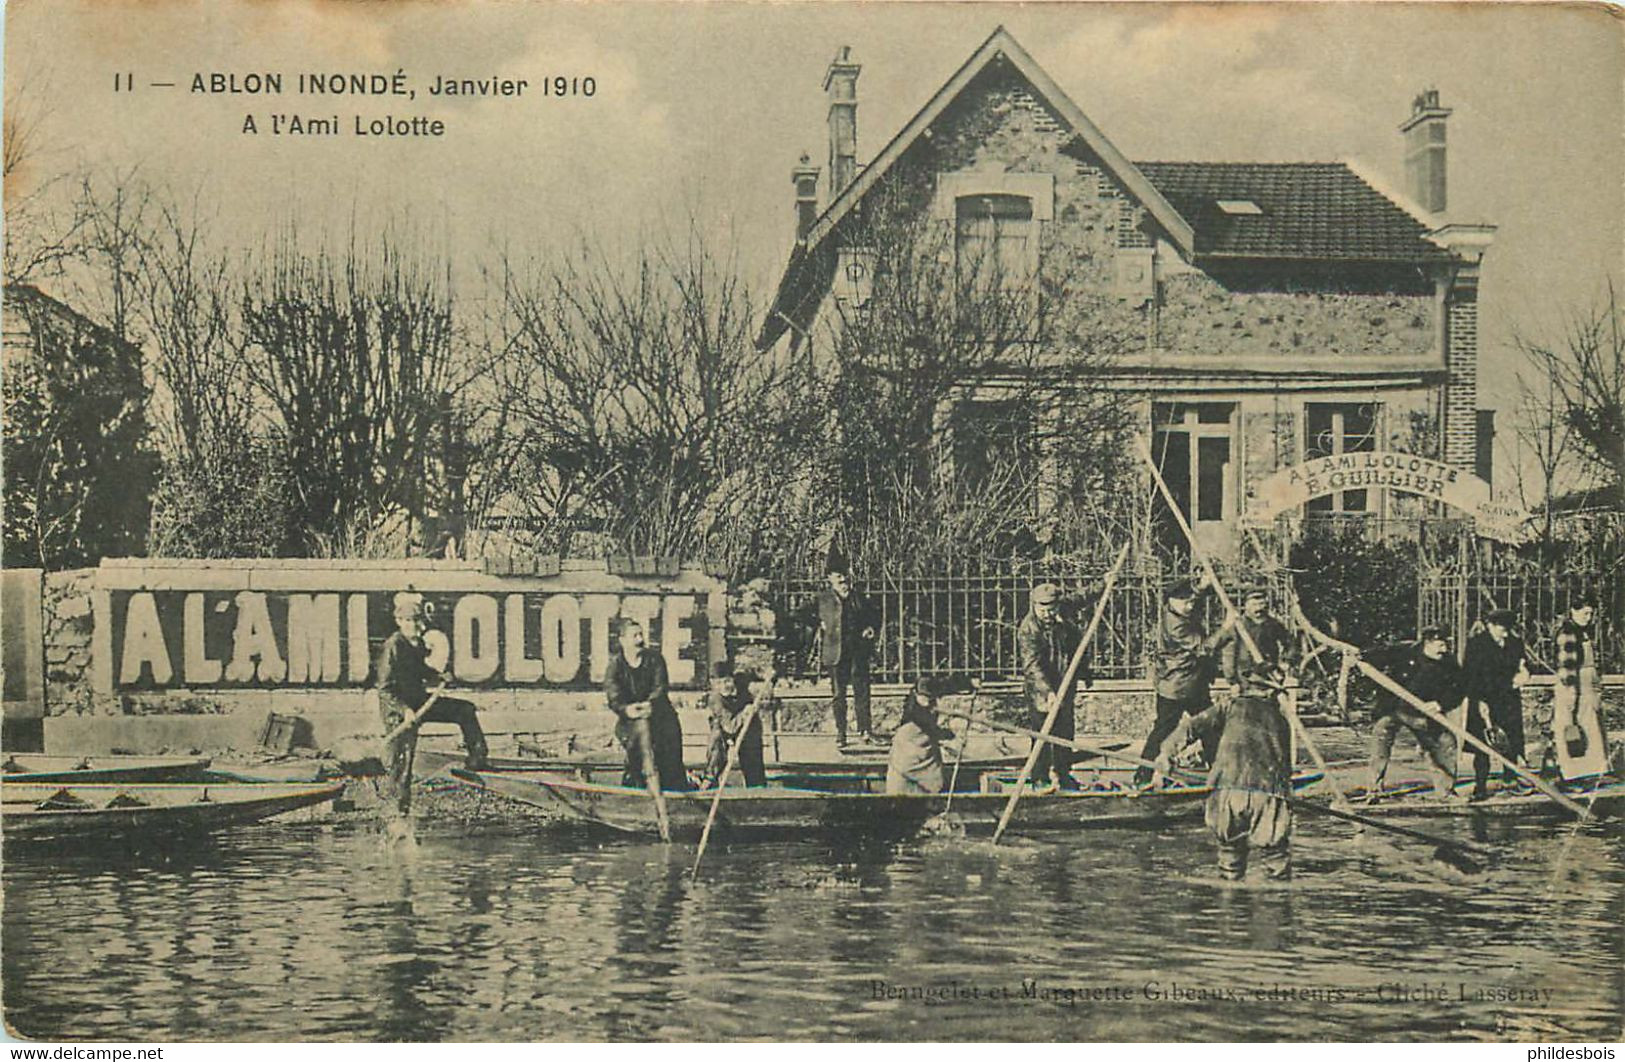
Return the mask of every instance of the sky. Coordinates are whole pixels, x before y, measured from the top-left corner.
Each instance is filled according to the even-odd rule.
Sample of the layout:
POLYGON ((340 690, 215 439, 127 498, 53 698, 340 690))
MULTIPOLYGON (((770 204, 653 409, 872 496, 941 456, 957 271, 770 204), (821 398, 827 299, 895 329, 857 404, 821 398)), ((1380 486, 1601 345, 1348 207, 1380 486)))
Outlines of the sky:
POLYGON ((465 266, 496 253, 545 256, 584 237, 617 248, 696 218, 730 247, 757 288, 770 290, 792 242, 792 170, 801 152, 826 165, 824 71, 840 45, 859 63, 859 160, 871 159, 996 26, 1002 23, 1131 160, 1356 161, 1397 189, 1403 186, 1401 122, 1418 90, 1438 88, 1449 118, 1450 219, 1500 226, 1482 273, 1482 405, 1506 407, 1514 394, 1512 335, 1548 333, 1625 273, 1625 20, 1600 6, 1545 4, 1299 4, 699 3, 483 3, 148 0, 126 4, 69 0, 11 0, 4 13, 6 106, 39 115, 39 149, 9 191, 83 163, 130 167, 215 211, 218 230, 247 247, 290 220, 306 232, 345 231, 351 218, 403 217, 465 266), (296 96, 291 88, 299 71, 404 74, 417 99, 296 96), (194 73, 282 72, 283 96, 195 94, 187 90, 194 73), (358 138, 347 132, 355 115, 440 118, 447 128, 440 138, 358 138), (525 78, 531 84, 520 97, 431 98, 426 91, 436 78, 525 78), (269 113, 341 118, 345 136, 299 138, 267 134, 269 113), (593 96, 542 96, 539 86, 553 76, 594 79, 593 96), (114 92, 118 72, 133 74, 135 92, 114 92), (252 113, 261 133, 241 132, 252 113))

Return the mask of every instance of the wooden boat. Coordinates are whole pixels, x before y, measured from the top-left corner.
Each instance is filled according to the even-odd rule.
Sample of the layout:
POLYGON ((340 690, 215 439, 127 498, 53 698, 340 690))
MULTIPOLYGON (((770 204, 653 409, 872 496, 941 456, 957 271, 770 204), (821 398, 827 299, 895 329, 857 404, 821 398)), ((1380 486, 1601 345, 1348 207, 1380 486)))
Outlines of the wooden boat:
MULTIPOLYGON (((1014 777, 989 775, 984 776, 978 789, 940 795, 885 795, 882 778, 862 778, 842 789, 797 787, 774 782, 762 788, 727 787, 722 793, 716 829, 734 835, 819 831, 907 835, 946 810, 970 833, 991 833, 1004 809, 1014 777)), ((1019 804, 1012 826, 1021 830, 1114 826, 1147 826, 1200 817, 1209 790, 1207 786, 1175 785, 1144 791, 1132 785, 1132 770, 1107 769, 1078 773, 1082 788, 1028 794, 1019 804)), ((545 771, 449 771, 459 781, 521 802, 556 810, 571 818, 625 833, 650 834, 657 832, 656 810, 647 790, 620 786, 618 764, 612 780, 545 771)), ((672 834, 697 837, 710 811, 716 790, 665 793, 672 834)))
POLYGON ((152 783, 198 779, 212 761, 206 757, 172 756, 69 756, 10 752, 0 764, 0 777, 6 783, 47 784, 130 783, 152 783))
POLYGON ((0 821, 6 842, 105 842, 200 836, 222 827, 249 823, 334 800, 345 789, 342 782, 318 784, 95 784, 67 785, 9 783, 1 789, 0 821))
MULTIPOLYGON (((855 757, 833 761, 767 762, 765 770, 769 784, 799 788, 866 791, 873 782, 885 779, 886 758, 855 757)), ((544 773, 561 775, 582 780, 618 781, 625 763, 621 760, 598 755, 587 757, 539 758, 523 757, 492 757, 484 773, 544 773)), ((1015 772, 1021 766, 1024 756, 993 759, 965 760, 960 766, 961 787, 977 786, 984 775, 1015 772)), ((454 753, 419 747, 415 764, 415 774, 421 776, 462 766, 466 757, 459 751, 454 753)), ((703 766, 691 763, 687 766, 692 776, 698 776, 703 766)))
MULTIPOLYGON (((1479 802, 1465 799, 1473 784, 1472 779, 1460 779, 1455 786, 1456 799, 1442 800, 1435 796, 1432 783, 1427 781, 1411 781, 1385 785, 1375 800, 1367 801, 1367 787, 1351 787, 1346 793, 1358 814, 1378 818, 1456 818, 1477 816, 1516 819, 1561 821, 1575 818, 1573 813, 1533 787, 1500 788, 1492 785, 1488 798, 1479 802)), ((1557 786, 1562 792, 1590 810, 1596 818, 1613 818, 1625 813, 1625 783, 1608 775, 1557 786)))

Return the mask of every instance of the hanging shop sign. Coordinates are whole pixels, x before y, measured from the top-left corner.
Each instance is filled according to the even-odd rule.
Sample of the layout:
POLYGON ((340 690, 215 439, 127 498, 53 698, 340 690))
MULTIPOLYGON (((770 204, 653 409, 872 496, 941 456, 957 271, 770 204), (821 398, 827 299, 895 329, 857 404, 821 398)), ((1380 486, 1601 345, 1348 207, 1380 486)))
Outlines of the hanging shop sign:
POLYGON ((1283 512, 1297 509, 1313 499, 1348 490, 1392 490, 1432 499, 1475 517, 1477 530, 1488 537, 1519 540, 1528 515, 1513 507, 1492 501, 1490 484, 1466 470, 1433 459, 1390 451, 1372 451, 1326 456, 1283 468, 1259 483, 1248 516, 1249 522, 1267 522, 1283 512))

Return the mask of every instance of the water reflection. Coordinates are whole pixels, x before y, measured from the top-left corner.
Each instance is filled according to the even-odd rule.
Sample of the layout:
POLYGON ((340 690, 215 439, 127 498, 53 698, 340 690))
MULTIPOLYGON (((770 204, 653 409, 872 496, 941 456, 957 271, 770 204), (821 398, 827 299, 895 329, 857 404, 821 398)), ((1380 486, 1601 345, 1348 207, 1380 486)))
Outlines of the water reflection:
POLYGON ((790 841, 712 849, 697 881, 689 877, 693 848, 602 841, 580 833, 425 826, 416 854, 387 848, 368 829, 261 828, 181 853, 61 858, 8 850, 4 861, 3 1000, 12 1029, 39 1038, 363 1039, 368 1040, 813 1038, 1239 1038, 1600 1037, 1617 1031, 1624 954, 1617 925, 1625 883, 1625 837, 1603 830, 1465 823, 1438 828, 1481 837, 1503 854, 1484 874, 1468 878, 1433 861, 1425 848, 1325 824, 1300 825, 1293 882, 1235 886, 1216 879, 1210 847, 1195 829, 980 841, 864 842, 790 841), (1519 987, 1550 992, 1540 999, 1508 998, 1519 987))

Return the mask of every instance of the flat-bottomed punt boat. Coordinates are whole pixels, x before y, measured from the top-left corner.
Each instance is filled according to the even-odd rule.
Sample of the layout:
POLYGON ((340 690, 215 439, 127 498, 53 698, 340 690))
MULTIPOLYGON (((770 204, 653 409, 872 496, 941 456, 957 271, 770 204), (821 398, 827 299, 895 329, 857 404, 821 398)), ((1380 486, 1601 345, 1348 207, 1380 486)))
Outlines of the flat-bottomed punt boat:
MULTIPOLYGON (((715 827, 726 836, 825 831, 907 836, 946 811, 970 834, 991 834, 1007 802, 1014 777, 985 776, 978 790, 928 795, 886 795, 883 778, 844 779, 842 788, 804 788, 776 783, 756 789, 730 785, 721 792, 715 827)), ((1132 771, 1108 769, 1079 773, 1080 789, 1030 792, 1019 802, 1012 825, 1016 830, 1155 825, 1199 817, 1210 788, 1198 784, 1140 790, 1131 783, 1132 771)), ((623 833, 651 835, 659 829, 654 801, 647 790, 619 785, 618 781, 545 771, 471 771, 455 767, 449 773, 463 783, 521 802, 555 810, 567 817, 623 833)), ((702 830, 717 794, 715 789, 664 793, 672 835, 695 836, 702 830)), ((1299 783, 1306 784, 1319 776, 1305 776, 1299 783)))
POLYGON ((184 756, 76 756, 10 752, 0 764, 0 779, 7 783, 42 784, 133 783, 153 783, 199 779, 212 761, 206 757, 184 756))
MULTIPOLYGON (((1470 778, 1456 782, 1454 799, 1445 800, 1435 796, 1431 782, 1421 781, 1402 782, 1385 786, 1375 800, 1367 800, 1368 789, 1361 787, 1351 788, 1346 795, 1360 815, 1377 818, 1433 818, 1486 817, 1526 820, 1573 821, 1574 813, 1531 786, 1492 788, 1486 800, 1472 801, 1466 798, 1473 783, 1470 778)), ((1569 783, 1558 783, 1559 790, 1586 808, 1595 818, 1613 818, 1625 813, 1625 783, 1609 776, 1598 776, 1569 783)))
POLYGON ((140 842, 149 840, 199 837, 228 826, 250 823, 335 800, 345 788, 342 782, 314 784, 140 784, 28 785, 9 782, 1 791, 0 817, 6 842, 140 842))

